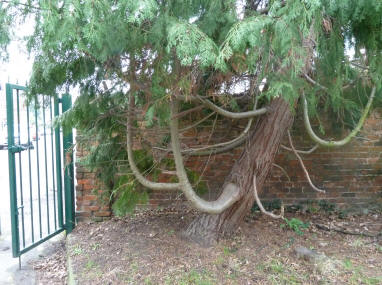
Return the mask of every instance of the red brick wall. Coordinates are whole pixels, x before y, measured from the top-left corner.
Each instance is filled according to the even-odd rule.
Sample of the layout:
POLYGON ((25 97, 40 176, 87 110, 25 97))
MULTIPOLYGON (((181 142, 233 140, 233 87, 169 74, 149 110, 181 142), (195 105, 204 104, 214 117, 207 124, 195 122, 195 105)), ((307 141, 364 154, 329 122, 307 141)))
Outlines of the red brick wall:
MULTIPOLYGON (((96 177, 96 173, 92 172, 88 169, 82 166, 78 163, 76 163, 76 178, 77 182, 76 189, 76 216, 78 220, 94 219, 100 221, 107 218, 111 217, 111 212, 110 205, 107 204, 108 199, 102 196, 104 186, 96 177)), ((76 156, 77 160, 83 157, 87 154, 80 145, 77 143, 76 148, 76 156)), ((77 142, 79 141, 79 138, 77 138, 77 142)))
MULTIPOLYGON (((314 191, 308 184, 299 163, 291 152, 282 150, 277 156, 276 163, 282 166, 287 172, 290 177, 291 181, 277 168, 273 168, 262 195, 264 199, 272 199, 276 197, 281 199, 287 204, 293 204, 308 199, 325 199, 340 206, 346 204, 361 204, 382 199, 382 118, 381 113, 374 112, 366 122, 364 127, 360 134, 350 143, 344 147, 331 149, 322 147, 311 154, 301 155, 315 185, 326 190, 327 193, 323 194, 314 191)), ((302 127, 303 133, 293 130, 299 139, 296 145, 303 146, 313 146, 311 142, 307 141, 305 133, 302 127)))
MULTIPOLYGON (((305 200, 324 199, 339 205, 348 204, 359 204, 382 199, 382 119, 381 112, 374 112, 367 121, 361 133, 346 147, 331 149, 321 147, 311 154, 305 154, 301 155, 315 185, 326 190, 326 194, 315 192, 308 184, 298 161, 292 152, 281 149, 274 162, 284 168, 290 179, 278 168, 273 168, 261 196, 263 200, 281 199, 286 204, 294 204, 305 200)), ((185 157, 186 166, 200 173, 207 184, 209 191, 204 197, 208 199, 215 199, 224 180, 235 160, 241 152, 240 148, 230 152, 210 157, 185 157)), ((101 219, 111 215, 109 206, 100 204, 97 200, 96 192, 102 191, 102 186, 96 179, 94 174, 81 167, 77 167, 77 210, 81 212, 81 217, 91 217, 101 219)), ((240 132, 240 127, 234 124, 229 120, 224 120, 217 124, 212 135, 210 127, 193 129, 183 134, 182 141, 188 145, 201 146, 207 142, 214 143, 229 140, 240 132)), ((177 191, 158 191, 151 193, 149 204, 153 206, 167 205, 173 203, 175 198, 182 199, 181 193, 177 191)), ((301 122, 297 121, 292 133, 297 149, 306 149, 314 145, 307 136, 301 122)), ((168 181, 169 175, 164 173, 158 178, 162 182, 168 181)), ((80 157, 85 154, 79 150, 76 155, 80 157)), ((284 145, 288 145, 287 140, 284 145)))

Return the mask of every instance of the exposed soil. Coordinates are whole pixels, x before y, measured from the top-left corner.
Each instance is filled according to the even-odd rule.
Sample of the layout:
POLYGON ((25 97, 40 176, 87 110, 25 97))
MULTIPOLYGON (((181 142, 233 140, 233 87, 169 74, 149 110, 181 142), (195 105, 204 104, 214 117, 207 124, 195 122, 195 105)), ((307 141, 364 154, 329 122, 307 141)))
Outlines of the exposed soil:
MULTIPOLYGON (((31 262, 31 266, 36 273, 36 284, 67 284, 67 261, 65 241, 61 239, 49 245, 49 251, 45 252, 43 256, 40 256, 40 259, 31 262)), ((32 282, 28 284, 33 284, 32 282)))
POLYGON ((72 261, 72 265, 78 284, 329 284, 382 284, 382 236, 368 237, 358 234, 378 235, 382 230, 382 216, 380 211, 358 216, 349 216, 345 219, 341 219, 335 214, 317 213, 313 214, 289 213, 286 218, 297 218, 311 224, 307 229, 302 229, 303 234, 299 235, 280 220, 273 220, 258 213, 250 215, 235 236, 221 241, 215 247, 205 248, 182 239, 181 232, 196 214, 187 210, 164 209, 142 212, 131 217, 117 218, 102 223, 82 224, 78 225, 71 235, 67 249, 72 261), (295 250, 299 245, 322 254, 325 258, 319 261, 296 255, 295 250), (317 228, 317 224, 353 233, 353 235, 317 228))

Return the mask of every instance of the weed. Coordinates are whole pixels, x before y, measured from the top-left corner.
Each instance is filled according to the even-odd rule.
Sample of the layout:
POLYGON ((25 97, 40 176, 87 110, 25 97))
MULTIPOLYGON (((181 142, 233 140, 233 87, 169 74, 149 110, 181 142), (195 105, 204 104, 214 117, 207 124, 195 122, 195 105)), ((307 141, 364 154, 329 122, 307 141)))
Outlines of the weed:
POLYGON ((350 259, 346 258, 343 262, 343 265, 345 269, 349 270, 353 269, 353 265, 350 259))
POLYGON ((89 270, 93 269, 96 265, 96 264, 93 260, 89 259, 85 266, 86 269, 89 270))
POLYGON ((299 219, 298 218, 294 218, 290 219, 284 218, 285 224, 280 225, 283 229, 286 225, 287 226, 299 235, 303 235, 303 233, 302 229, 306 229, 309 228, 309 223, 305 223, 299 219))
POLYGON ((229 247, 225 246, 223 249, 223 253, 226 257, 227 256, 236 252, 239 249, 236 247, 229 247))
POLYGON ((146 277, 144 280, 144 284, 147 285, 152 285, 153 284, 150 277, 146 277))
POLYGON ((287 248, 291 247, 294 243, 295 242, 295 238, 291 237, 290 237, 288 242, 283 245, 283 248, 287 248))
POLYGON ((266 268, 266 265, 264 263, 260 263, 258 264, 257 264, 255 268, 256 268, 257 271, 264 272, 266 268))
POLYGON ((335 204, 327 201, 328 200, 320 200, 318 203, 319 206, 321 210, 322 210, 327 213, 331 213, 335 211, 335 204))
POLYGON ((94 243, 91 247, 91 248, 93 251, 97 251, 101 245, 98 243, 94 243))

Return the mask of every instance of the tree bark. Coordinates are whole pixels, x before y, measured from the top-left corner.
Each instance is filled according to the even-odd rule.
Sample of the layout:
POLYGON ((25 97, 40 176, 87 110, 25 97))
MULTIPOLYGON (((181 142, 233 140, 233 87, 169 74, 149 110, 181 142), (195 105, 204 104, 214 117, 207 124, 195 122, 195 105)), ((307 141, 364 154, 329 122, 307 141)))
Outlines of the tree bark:
POLYGON ((235 163, 230 173, 225 180, 223 187, 228 183, 232 183, 240 187, 241 198, 229 208, 220 214, 214 215, 206 214, 202 214, 195 219, 188 227, 183 234, 186 238, 196 242, 204 246, 210 246, 216 243, 220 237, 229 235, 236 231, 245 216, 252 207, 255 200, 253 186, 253 176, 256 175, 258 193, 262 194, 262 187, 271 168, 276 154, 283 138, 286 132, 291 126, 293 122, 293 116, 291 108, 288 102, 281 98, 276 98, 270 103, 267 114, 263 115, 252 129, 242 153, 239 158, 235 163))

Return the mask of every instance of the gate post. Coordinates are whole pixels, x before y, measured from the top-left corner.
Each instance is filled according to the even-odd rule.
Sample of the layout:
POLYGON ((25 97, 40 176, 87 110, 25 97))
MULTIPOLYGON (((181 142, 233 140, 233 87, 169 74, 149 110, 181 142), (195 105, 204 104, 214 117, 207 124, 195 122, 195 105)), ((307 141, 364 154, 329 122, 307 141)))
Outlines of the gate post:
MULTIPOLYGON (((74 229, 75 225, 75 219, 74 196, 74 181, 73 158, 73 153, 72 149, 73 143, 73 137, 72 130, 64 127, 63 130, 63 137, 64 163, 64 179, 65 213, 65 220, 66 230, 68 234, 74 229)), ((62 104, 62 111, 63 113, 71 108, 72 104, 71 98, 69 94, 63 95, 61 100, 62 104)))
POLYGON ((13 93, 11 84, 6 84, 6 93, 7 115, 8 139, 8 155, 9 173, 10 207, 11 222, 12 244, 12 251, 13 257, 18 257, 20 249, 19 234, 18 218, 18 214, 16 186, 16 178, 15 174, 16 170, 15 163, 15 155, 11 148, 14 144, 14 124, 13 101, 13 93))
MULTIPOLYGON (((63 202, 62 187, 63 183, 62 182, 62 174, 61 151, 60 128, 59 126, 56 126, 54 130, 55 142, 56 164, 57 189, 57 204, 58 222, 59 228, 63 228, 64 226, 63 202)), ((54 115, 56 119, 60 114, 59 107, 60 102, 61 104, 61 98, 60 100, 56 94, 54 97, 54 115)))

